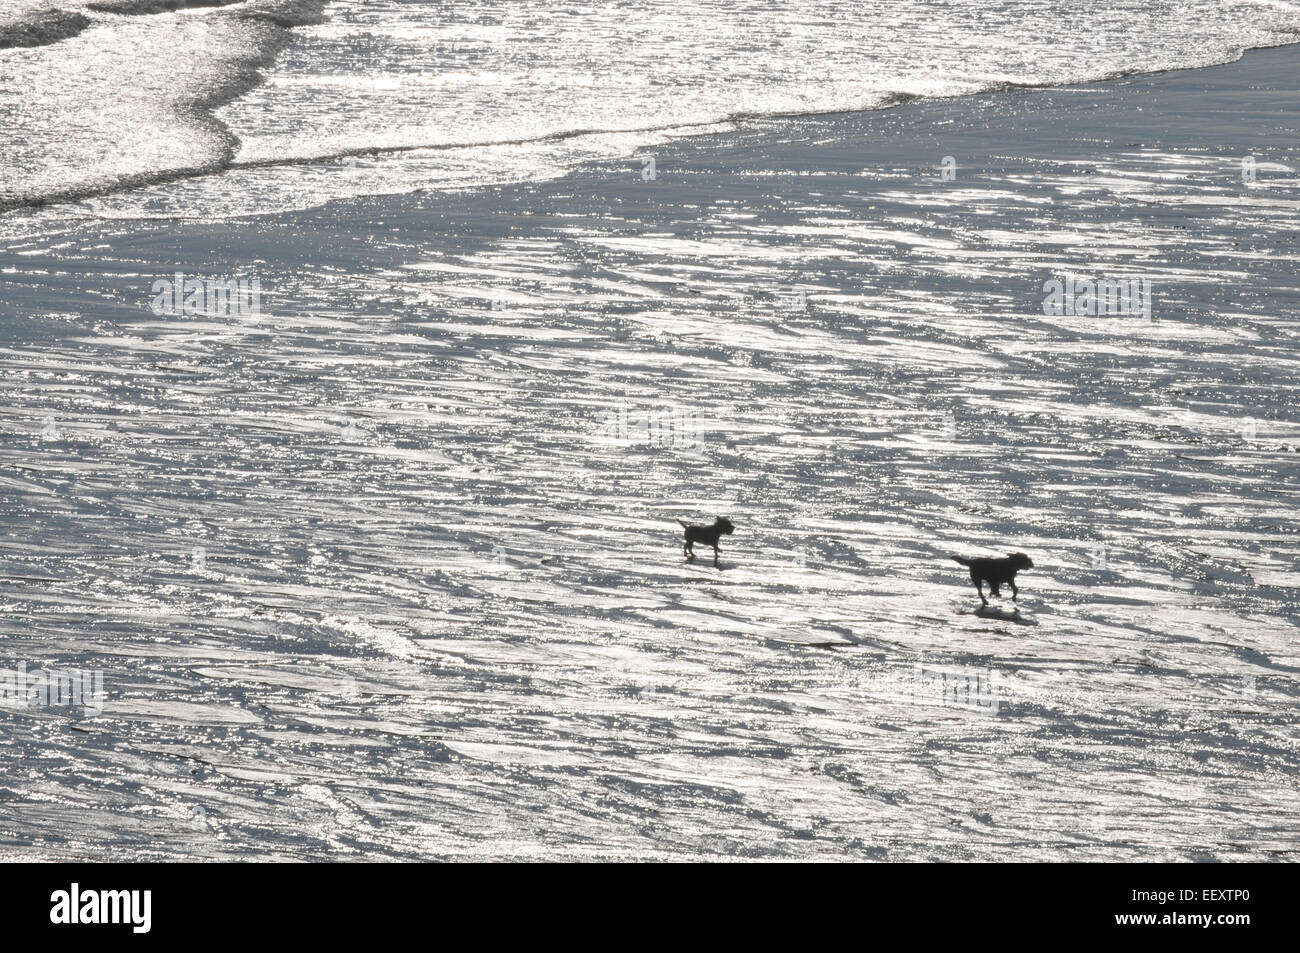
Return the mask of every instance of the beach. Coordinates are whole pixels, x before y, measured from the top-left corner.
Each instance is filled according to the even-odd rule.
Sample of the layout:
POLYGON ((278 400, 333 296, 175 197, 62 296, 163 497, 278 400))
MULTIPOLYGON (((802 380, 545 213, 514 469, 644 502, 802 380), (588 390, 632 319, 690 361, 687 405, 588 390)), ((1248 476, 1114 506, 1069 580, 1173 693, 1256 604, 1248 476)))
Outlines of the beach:
MULTIPOLYGON (((8 667, 101 674, 99 705, 0 708, 0 854, 7 859, 664 859, 987 861, 1294 860, 1299 825, 1297 718, 1300 602, 1297 213, 1300 208, 1300 107, 1292 87, 1300 51, 1287 45, 1222 65, 1048 88, 1012 88, 826 115, 763 116, 509 184, 342 198, 314 208, 218 219, 93 219, 0 242, 0 592, 8 667), (261 299, 240 314, 156 313, 157 283, 255 278, 261 299), (1146 282, 1129 313, 1045 313, 1049 287, 1111 278, 1146 282), (1035 565, 985 614, 957 555, 999 555, 1029 552, 1035 565), (714 568, 709 550, 686 564, 677 519, 707 523, 720 514, 736 523, 714 568)), ((384 166, 381 152, 335 163, 338 177, 384 166)))

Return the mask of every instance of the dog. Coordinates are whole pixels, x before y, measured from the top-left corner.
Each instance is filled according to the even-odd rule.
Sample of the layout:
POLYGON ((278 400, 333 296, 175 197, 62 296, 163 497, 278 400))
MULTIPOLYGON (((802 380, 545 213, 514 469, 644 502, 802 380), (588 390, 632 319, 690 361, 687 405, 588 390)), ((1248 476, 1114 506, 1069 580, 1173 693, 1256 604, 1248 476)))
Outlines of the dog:
POLYGON ((727 517, 717 517, 711 526, 690 525, 678 519, 677 522, 684 528, 685 536, 683 552, 689 562, 693 562, 695 558, 693 547, 694 543, 699 542, 712 546, 714 553, 714 566, 718 567, 718 545, 721 535, 734 533, 734 526, 727 517))
POLYGON ((1020 571, 1034 568, 1032 560, 1025 553, 1012 553, 1004 558, 985 558, 967 559, 956 556, 952 557, 955 561, 970 568, 970 578, 976 585, 983 607, 989 606, 982 587, 984 582, 988 583, 991 595, 1000 597, 1000 588, 1004 583, 1011 586, 1013 603, 1017 600, 1018 591, 1014 577, 1020 571))

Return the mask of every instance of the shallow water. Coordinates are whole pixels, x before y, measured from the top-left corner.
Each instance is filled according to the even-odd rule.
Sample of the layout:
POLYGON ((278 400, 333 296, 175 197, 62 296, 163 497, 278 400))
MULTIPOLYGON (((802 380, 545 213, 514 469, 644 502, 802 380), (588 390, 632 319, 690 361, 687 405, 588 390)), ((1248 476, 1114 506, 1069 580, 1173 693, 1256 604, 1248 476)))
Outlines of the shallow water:
POLYGON ((728 0, 570 3, 553 8, 502 0, 445 3, 360 0, 249 0, 237 3, 76 0, 23 0, 0 16, 0 44, 9 31, 41 44, 0 50, 0 151, 5 156, 0 207, 20 210, 0 219, 4 234, 88 217, 183 216, 198 220, 315 205, 339 197, 553 178, 588 160, 623 156, 674 135, 703 132, 739 117, 870 109, 915 96, 954 96, 1007 84, 1056 84, 1230 61, 1245 49, 1293 41, 1300 26, 1300 5, 1240 0, 1045 0, 1000 4, 979 0, 929 0, 919 3, 808 0, 773 5, 728 0))
POLYGON ((10 660, 104 673, 104 713, 49 708, 4 714, 0 822, 7 857, 665 857, 957 859, 1269 859, 1294 856, 1297 828, 1297 323, 1295 102, 1267 80, 1292 68, 1294 51, 1279 49, 1223 69, 818 119, 755 122, 541 184, 366 202, 226 225, 100 226, 5 247, 0 390, 0 599, 10 660), (255 318, 153 316, 149 284, 181 268, 193 275, 258 274, 268 295, 255 318), (1153 283, 1153 315, 1046 316, 1043 285, 1058 276, 1138 275, 1153 283), (952 553, 1031 552, 1017 614, 1005 600, 985 616, 952 553), (720 567, 682 563, 677 518, 706 519, 731 516, 720 567))

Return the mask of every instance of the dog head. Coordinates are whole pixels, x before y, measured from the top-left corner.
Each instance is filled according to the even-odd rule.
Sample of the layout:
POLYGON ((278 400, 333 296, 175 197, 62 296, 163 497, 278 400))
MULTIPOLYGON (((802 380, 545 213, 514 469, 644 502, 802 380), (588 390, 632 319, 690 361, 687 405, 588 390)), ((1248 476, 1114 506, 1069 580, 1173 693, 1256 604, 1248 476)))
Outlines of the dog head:
POLYGON ((1013 566, 1018 570, 1023 570, 1032 569, 1034 564, 1030 558, 1026 554, 1017 552, 1008 554, 1008 558, 1013 566))
POLYGON ((716 518, 714 525, 723 533, 729 535, 734 533, 734 526, 728 518, 720 516, 716 518))

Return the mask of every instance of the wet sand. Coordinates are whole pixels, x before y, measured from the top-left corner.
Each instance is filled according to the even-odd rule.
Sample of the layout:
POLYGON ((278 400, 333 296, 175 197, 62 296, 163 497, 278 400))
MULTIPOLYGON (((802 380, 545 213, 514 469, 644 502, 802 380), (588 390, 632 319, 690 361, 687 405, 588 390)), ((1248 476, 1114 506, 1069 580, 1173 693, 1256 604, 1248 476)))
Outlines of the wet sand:
POLYGON ((5 665, 103 671, 104 712, 0 709, 0 853, 16 858, 840 858, 901 860, 1270 859, 1294 856, 1297 831, 1297 447, 1297 125, 1294 47, 1253 52, 1230 66, 1048 90, 1015 90, 868 113, 768 121, 537 184, 337 203, 317 210, 210 224, 124 222, 0 247, 0 599, 6 626, 5 665), (258 277, 267 295, 259 318, 152 315, 151 283, 174 275, 258 277), (1152 283, 1152 317, 1044 315, 1044 283, 1065 276, 1136 275, 1152 283), (984 614, 954 554, 990 555, 1030 552, 1018 605, 984 614), (701 522, 720 512, 737 523, 720 560, 683 564, 676 516, 701 522))

